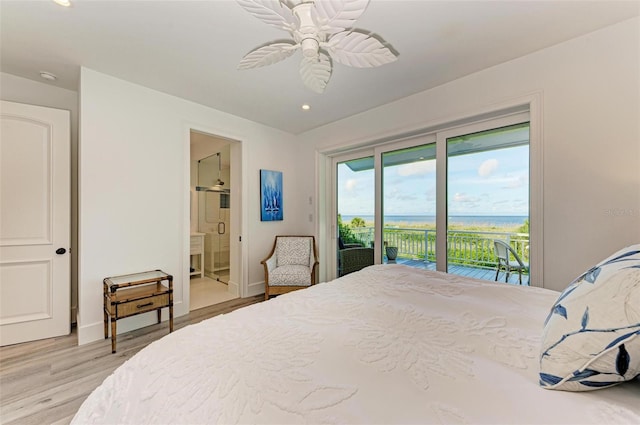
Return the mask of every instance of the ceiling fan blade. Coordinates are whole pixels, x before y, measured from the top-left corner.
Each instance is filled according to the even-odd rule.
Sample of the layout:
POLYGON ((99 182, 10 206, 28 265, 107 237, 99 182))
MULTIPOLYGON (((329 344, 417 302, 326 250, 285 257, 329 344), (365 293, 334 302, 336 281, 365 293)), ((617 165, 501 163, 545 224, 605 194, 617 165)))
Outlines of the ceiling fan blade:
POLYGON ((318 59, 314 58, 303 58, 300 64, 300 73, 303 83, 314 92, 321 94, 324 92, 331 75, 332 68, 330 58, 326 55, 320 52, 318 59))
POLYGON ((237 0, 238 4, 248 11, 251 15, 272 26, 282 30, 291 31, 299 27, 299 22, 290 9, 285 4, 278 0, 237 0))
POLYGON ((369 0, 315 0, 312 10, 312 17, 320 30, 330 34, 340 32, 353 27, 354 23, 363 13, 368 5, 369 0))
POLYGON ((294 53, 298 46, 298 45, 291 43, 274 43, 256 49, 245 55, 238 65, 239 70, 255 68, 270 65, 286 59, 294 53))
POLYGON ((377 39, 369 35, 357 32, 343 32, 333 35, 326 44, 326 47, 333 59, 342 64, 359 68, 377 67, 397 60, 397 56, 377 39))

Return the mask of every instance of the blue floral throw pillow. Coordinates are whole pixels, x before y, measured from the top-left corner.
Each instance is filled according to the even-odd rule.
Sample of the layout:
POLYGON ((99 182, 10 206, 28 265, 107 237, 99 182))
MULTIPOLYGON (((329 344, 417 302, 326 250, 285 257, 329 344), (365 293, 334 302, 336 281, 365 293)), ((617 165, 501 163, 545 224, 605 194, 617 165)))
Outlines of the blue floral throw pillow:
POLYGON ((579 277, 565 289, 554 304, 545 322, 540 359, 540 384, 543 388, 570 391, 588 391, 611 386, 640 376, 640 245, 634 245, 617 252, 579 277))

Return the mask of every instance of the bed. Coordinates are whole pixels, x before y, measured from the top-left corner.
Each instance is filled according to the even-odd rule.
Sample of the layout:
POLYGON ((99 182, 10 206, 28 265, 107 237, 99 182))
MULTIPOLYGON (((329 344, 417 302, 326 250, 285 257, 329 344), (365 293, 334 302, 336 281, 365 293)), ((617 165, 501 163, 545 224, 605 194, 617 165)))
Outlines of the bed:
POLYGON ((338 279, 257 304, 183 328, 147 346, 108 377, 84 402, 71 423, 78 424, 319 423, 388 424, 411 423, 513 424, 517 423, 640 424, 640 381, 634 380, 606 389, 587 392, 550 391, 539 386, 540 344, 543 323, 559 293, 553 291, 477 280, 399 265, 375 265, 338 279))

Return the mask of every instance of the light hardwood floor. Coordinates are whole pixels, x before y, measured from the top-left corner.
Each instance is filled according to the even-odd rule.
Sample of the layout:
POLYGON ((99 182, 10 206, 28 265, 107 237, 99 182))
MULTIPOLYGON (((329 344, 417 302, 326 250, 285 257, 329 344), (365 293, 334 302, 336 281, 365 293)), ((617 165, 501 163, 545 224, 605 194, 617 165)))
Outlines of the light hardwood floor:
MULTIPOLYGON (((168 334, 168 321, 160 324, 150 326, 119 335, 117 339, 117 353, 111 355, 111 346, 110 339, 79 346, 75 330, 68 336, 20 344, 0 348, 0 424, 68 424, 82 403, 97 386, 119 366, 148 344, 168 334)), ((180 328, 220 314, 227 313, 241 307, 262 301, 265 296, 260 295, 244 299, 236 299, 190 312, 190 314, 174 319, 174 331, 180 328)))
POLYGON ((190 280, 190 306, 191 310, 194 310, 231 300, 237 298, 235 295, 230 294, 228 285, 224 283, 205 276, 204 278, 196 277, 192 277, 190 280))

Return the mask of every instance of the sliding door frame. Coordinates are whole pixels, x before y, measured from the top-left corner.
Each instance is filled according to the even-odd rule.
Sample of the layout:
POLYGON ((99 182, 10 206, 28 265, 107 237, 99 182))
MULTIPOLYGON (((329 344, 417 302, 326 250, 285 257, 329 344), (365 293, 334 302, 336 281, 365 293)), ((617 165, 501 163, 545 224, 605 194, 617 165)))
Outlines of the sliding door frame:
MULTIPOLYGON (((336 277, 337 263, 337 202, 337 163, 366 156, 374 155, 375 179, 375 241, 382 240, 383 223, 382 174, 382 153, 419 145, 428 144, 430 139, 435 137, 436 149, 436 269, 442 271, 447 271, 447 147, 446 143, 447 139, 455 136, 507 126, 516 123, 529 122, 529 207, 530 229, 530 286, 543 287, 543 234, 543 152, 542 129, 542 93, 537 92, 520 98, 487 108, 474 115, 465 115, 442 120, 435 123, 426 124, 421 127, 396 136, 390 135, 368 141, 359 141, 358 146, 335 148, 317 152, 319 167, 325 170, 317 174, 326 178, 318 183, 319 191, 327 197, 324 210, 319 208, 318 235, 328 243, 320 242, 325 248, 326 259, 323 275, 327 281, 336 277)), ((375 243, 375 264, 381 263, 381 243, 375 243)))
MULTIPOLYGON (((436 133, 437 140, 436 167, 436 266, 437 271, 448 272, 448 257, 447 242, 448 220, 448 147, 447 143, 448 139, 466 135, 510 126, 523 123, 530 122, 530 113, 526 111, 468 124, 441 131, 436 133)), ((529 176, 529 218, 531 223, 531 176, 529 176)), ((530 148, 529 163, 531 169, 531 150, 530 148)))
MULTIPOLYGON (((382 241, 384 228, 384 188, 383 183, 384 173, 382 161, 383 154, 404 149, 416 147, 425 145, 436 144, 436 134, 431 133, 415 137, 413 137, 398 141, 386 143, 375 148, 375 155, 374 159, 375 167, 376 191, 375 196, 375 227, 374 240, 379 243, 375 244, 376 249, 374 253, 377 263, 382 261, 382 248, 383 244, 377 241, 382 241)), ((436 158, 436 173, 438 168, 437 161, 437 155, 436 158)), ((438 183, 436 179, 436 188, 438 183)))
MULTIPOLYGON (((361 158, 370 157, 374 156, 374 163, 376 162, 374 148, 364 148, 331 157, 331 169, 329 178, 327 179, 330 183, 331 194, 330 198, 331 211, 330 215, 331 219, 331 225, 326 227, 330 230, 326 261, 330 268, 329 277, 337 277, 337 272, 338 266, 337 262, 338 230, 337 226, 338 206, 337 168, 338 164, 361 158)), ((376 175, 374 191, 374 197, 378 190, 378 180, 376 175)), ((375 252, 380 249, 379 244, 375 244, 375 252)), ((378 220, 376 215, 375 223, 377 229, 378 220)), ((374 234, 374 240, 377 240, 377 234, 374 234)), ((375 199, 376 206, 379 199, 375 199)), ((381 263, 374 260, 375 264, 381 263)), ((374 165, 375 170, 378 165, 374 165)), ((379 258, 376 254, 375 258, 379 258)))

